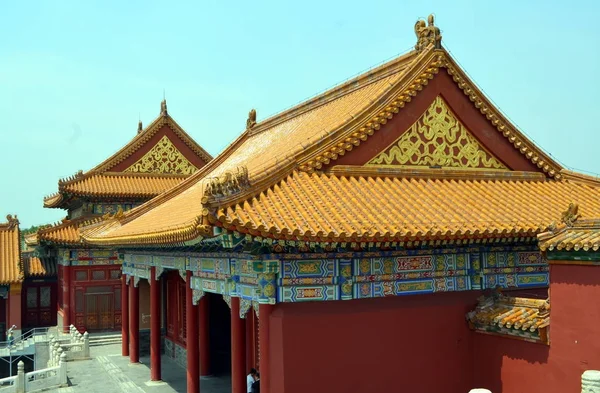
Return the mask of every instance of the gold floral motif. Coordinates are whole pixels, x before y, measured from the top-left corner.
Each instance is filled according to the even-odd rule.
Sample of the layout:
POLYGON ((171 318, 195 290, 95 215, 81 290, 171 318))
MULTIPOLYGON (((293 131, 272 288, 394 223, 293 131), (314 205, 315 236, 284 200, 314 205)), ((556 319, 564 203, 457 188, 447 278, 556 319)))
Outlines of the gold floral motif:
POLYGON ((369 259, 364 259, 360 261, 360 270, 362 274, 369 274, 371 270, 371 266, 370 261, 369 259))
POLYGON ((298 262, 298 270, 300 274, 305 274, 318 273, 319 271, 319 263, 317 262, 298 262))
POLYGON ((197 170, 174 145, 167 136, 163 136, 160 141, 141 158, 135 163, 125 170, 125 172, 152 173, 184 174, 188 175, 193 173, 197 170))
POLYGON ((444 270, 446 265, 444 256, 440 255, 439 255, 437 256, 436 257, 436 270, 441 271, 439 270, 444 270))
POLYGON ((391 274, 393 271, 393 261, 390 259, 385 259, 383 263, 383 270, 384 274, 391 274))
POLYGON ((264 286, 263 293, 266 297, 273 297, 273 296, 275 293, 275 288, 273 284, 269 283, 264 286))
POLYGON ((456 261, 456 265, 457 269, 461 269, 465 268, 465 257, 463 254, 459 254, 457 257, 456 261))
POLYGON ((469 132, 453 113, 439 95, 421 117, 413 125, 408 131, 404 133, 387 149, 369 161, 366 165, 436 166, 447 167, 472 168, 507 169, 504 165, 489 153, 469 132))

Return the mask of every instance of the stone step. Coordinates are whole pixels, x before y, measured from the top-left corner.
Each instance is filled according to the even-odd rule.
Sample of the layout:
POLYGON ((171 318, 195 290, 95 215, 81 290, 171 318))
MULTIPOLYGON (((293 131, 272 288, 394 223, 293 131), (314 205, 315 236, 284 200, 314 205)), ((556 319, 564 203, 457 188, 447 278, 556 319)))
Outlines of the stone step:
POLYGON ((116 338, 121 339, 122 336, 120 332, 118 332, 113 333, 93 333, 89 335, 90 342, 98 340, 111 339, 116 338))
POLYGON ((97 346, 107 345, 112 344, 118 344, 122 342, 121 336, 116 338, 111 338, 99 340, 93 340, 95 341, 90 340, 90 347, 97 346))

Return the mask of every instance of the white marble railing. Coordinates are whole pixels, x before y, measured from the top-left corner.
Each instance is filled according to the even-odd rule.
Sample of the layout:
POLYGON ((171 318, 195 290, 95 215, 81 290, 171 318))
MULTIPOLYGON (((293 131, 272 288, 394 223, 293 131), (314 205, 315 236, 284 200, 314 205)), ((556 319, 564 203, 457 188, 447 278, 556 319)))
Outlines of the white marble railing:
POLYGON ((62 354, 66 354, 66 361, 69 361, 85 359, 89 359, 90 355, 89 348, 89 335, 86 331, 83 335, 77 331, 75 327, 71 325, 68 342, 65 343, 64 340, 58 340, 53 337, 50 339, 49 346, 49 354, 48 367, 53 367, 58 365, 62 354))
POLYGON ((58 387, 62 387, 67 386, 67 370, 66 355, 63 354, 61 358, 58 366, 26 373, 24 371, 24 363, 19 360, 18 367, 18 371, 16 376, 0 379, 0 393, 24 393, 38 391, 58 387))
POLYGON ((16 388, 17 380, 18 376, 16 375, 14 376, 8 377, 0 379, 0 392, 3 393, 15 393, 17 392, 16 388))

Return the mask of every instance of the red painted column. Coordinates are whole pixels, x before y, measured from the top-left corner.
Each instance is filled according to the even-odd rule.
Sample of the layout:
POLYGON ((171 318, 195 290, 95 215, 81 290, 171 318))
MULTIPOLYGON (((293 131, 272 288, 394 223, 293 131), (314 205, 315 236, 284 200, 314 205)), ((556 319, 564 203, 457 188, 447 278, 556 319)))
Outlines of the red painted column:
POLYGON ((198 318, 198 306, 193 306, 193 298, 191 286, 191 282, 192 272, 187 270, 186 275, 186 339, 187 361, 187 393, 200 393, 199 366, 199 341, 198 318))
POLYGON ((260 349, 259 370, 261 382, 260 385, 262 393, 270 393, 270 322, 270 316, 274 306, 269 304, 259 304, 259 345, 260 349))
POLYGON ((151 323, 150 321, 151 337, 150 353, 151 361, 151 381, 161 381, 161 357, 160 348, 161 326, 160 322, 161 318, 161 314, 160 307, 161 303, 160 290, 160 278, 158 281, 155 275, 156 267, 151 267, 150 276, 150 303, 151 323))
POLYGON ((130 359, 130 363, 139 363, 139 288, 134 285, 134 279, 132 276, 129 286, 129 324, 130 346, 129 351, 130 359))
POLYGON ((9 307, 9 318, 5 329, 9 329, 11 326, 15 325, 17 329, 22 331, 22 301, 23 303, 22 294, 22 283, 11 283, 9 289, 9 294, 8 299, 9 307))
POLYGON ((210 375, 210 353, 209 324, 209 305, 208 294, 205 294, 200 300, 198 305, 199 323, 199 348, 200 370, 200 376, 206 376, 210 375))
POLYGON ((253 335, 252 328, 253 326, 251 318, 252 314, 252 309, 246 314, 245 321, 245 337, 246 349, 245 368, 246 372, 252 368, 257 368, 257 365, 254 364, 253 349, 252 347, 254 342, 253 339, 253 335))
POLYGON ((71 324, 71 266, 63 266, 63 288, 62 286, 63 294, 63 302, 62 306, 63 314, 63 328, 65 332, 69 332, 69 327, 71 324))
POLYGON ((122 340, 122 356, 129 356, 129 304, 127 279, 127 275, 123 274, 121 278, 122 283, 121 294, 121 308, 122 340))
POLYGON ((232 393, 246 393, 245 349, 245 327, 244 320, 240 316, 240 298, 236 297, 231 297, 231 357, 232 365, 231 369, 232 387, 232 393))

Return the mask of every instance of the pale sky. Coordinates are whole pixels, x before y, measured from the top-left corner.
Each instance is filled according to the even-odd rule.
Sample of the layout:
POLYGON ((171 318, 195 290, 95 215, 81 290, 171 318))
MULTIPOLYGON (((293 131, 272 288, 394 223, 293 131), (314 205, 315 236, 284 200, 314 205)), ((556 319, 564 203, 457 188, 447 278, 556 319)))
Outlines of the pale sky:
POLYGON ((139 115, 146 126, 158 115, 164 88, 171 116, 199 143, 215 156, 244 129, 248 110, 256 108, 259 121, 411 48, 415 44, 414 21, 433 12, 444 37, 442 43, 489 97, 527 135, 563 165, 596 174, 600 173, 600 124, 597 120, 600 85, 600 30, 596 25, 600 11, 600 2, 592 1, 390 1, 163 1, 54 1, 3 2, 0 29, 0 104, 2 153, 0 157, 0 222, 6 214, 18 214, 23 227, 61 220, 65 211, 42 208, 43 197, 56 191, 58 179, 96 166, 135 136, 139 115))

